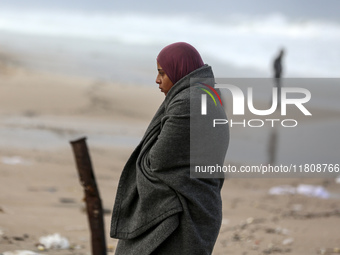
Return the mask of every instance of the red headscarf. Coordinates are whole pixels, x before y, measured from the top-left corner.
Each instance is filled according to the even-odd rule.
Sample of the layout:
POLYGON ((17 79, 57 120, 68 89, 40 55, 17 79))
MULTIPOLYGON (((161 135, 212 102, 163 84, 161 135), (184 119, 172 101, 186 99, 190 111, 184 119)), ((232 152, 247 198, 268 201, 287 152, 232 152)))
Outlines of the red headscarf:
POLYGON ((159 64, 172 82, 174 84, 182 78, 188 74, 204 65, 203 61, 200 55, 196 49, 188 43, 182 42, 178 42, 169 45, 162 49, 158 56, 157 55, 157 60, 159 64))

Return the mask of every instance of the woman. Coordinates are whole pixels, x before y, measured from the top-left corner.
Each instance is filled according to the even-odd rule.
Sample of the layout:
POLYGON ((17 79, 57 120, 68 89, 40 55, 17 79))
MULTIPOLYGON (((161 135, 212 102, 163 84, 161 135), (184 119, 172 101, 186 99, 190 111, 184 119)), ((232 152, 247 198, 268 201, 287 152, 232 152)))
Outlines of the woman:
MULTIPOLYGON (((158 73, 156 82, 166 97, 153 118, 142 140, 130 157, 125 166, 120 179, 111 221, 111 237, 120 239, 115 254, 139 255, 158 254, 192 254, 196 255, 211 254, 220 228, 222 217, 222 209, 220 191, 224 179, 210 178, 190 178, 190 170, 193 163, 202 163, 207 148, 214 148, 209 159, 214 159, 214 163, 223 164, 229 140, 229 135, 227 127, 211 131, 203 125, 194 125, 205 132, 198 140, 205 146, 190 147, 191 133, 191 120, 198 119, 201 99, 201 90, 197 88, 190 92, 197 84, 190 85, 190 79, 198 78, 213 86, 213 74, 210 66, 204 64, 200 55, 194 47, 186 43, 181 42, 169 45, 160 52, 157 58, 157 65, 158 73)), ((222 106, 212 104, 210 99, 208 106, 209 112, 212 117, 226 118, 222 106)))

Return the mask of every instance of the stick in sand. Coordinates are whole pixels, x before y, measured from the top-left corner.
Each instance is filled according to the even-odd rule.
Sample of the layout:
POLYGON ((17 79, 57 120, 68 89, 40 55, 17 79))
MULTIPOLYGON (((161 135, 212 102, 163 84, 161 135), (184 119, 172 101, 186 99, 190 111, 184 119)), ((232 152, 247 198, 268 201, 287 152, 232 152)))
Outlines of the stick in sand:
POLYGON ((94 174, 90 157, 86 143, 86 138, 84 137, 73 141, 70 141, 74 154, 81 184, 84 188, 86 205, 89 223, 91 231, 92 249, 92 255, 106 255, 106 244, 104 230, 103 211, 101 201, 94 174))

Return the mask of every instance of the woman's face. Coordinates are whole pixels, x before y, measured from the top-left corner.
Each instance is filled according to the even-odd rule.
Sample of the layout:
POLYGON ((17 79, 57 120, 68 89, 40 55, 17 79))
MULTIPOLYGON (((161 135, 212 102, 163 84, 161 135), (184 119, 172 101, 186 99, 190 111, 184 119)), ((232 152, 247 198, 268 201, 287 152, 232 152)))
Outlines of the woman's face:
POLYGON ((156 83, 159 84, 159 88, 165 95, 166 96, 168 92, 171 88, 173 85, 173 84, 162 68, 159 64, 157 61, 157 64, 158 74, 156 78, 156 83))

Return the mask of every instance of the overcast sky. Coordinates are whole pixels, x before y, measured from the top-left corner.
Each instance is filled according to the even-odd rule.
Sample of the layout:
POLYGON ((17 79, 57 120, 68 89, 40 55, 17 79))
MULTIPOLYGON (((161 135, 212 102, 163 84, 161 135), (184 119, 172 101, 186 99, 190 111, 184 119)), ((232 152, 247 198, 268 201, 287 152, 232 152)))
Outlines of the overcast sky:
POLYGON ((57 0, 53 1, 39 0, 0 0, 0 7, 25 8, 53 8, 73 10, 117 11, 142 12, 150 14, 165 15, 179 13, 196 13, 200 15, 208 14, 209 15, 221 15, 221 16, 233 14, 260 15, 275 13, 281 13, 295 19, 319 19, 340 21, 340 17, 339 13, 340 7, 340 0, 327 0, 323 1, 317 0, 259 0, 255 1, 251 0, 240 0, 236 1, 226 0, 212 0, 208 1, 190 0, 156 0, 146 0, 142 1, 132 0, 117 1, 107 0, 57 0))

